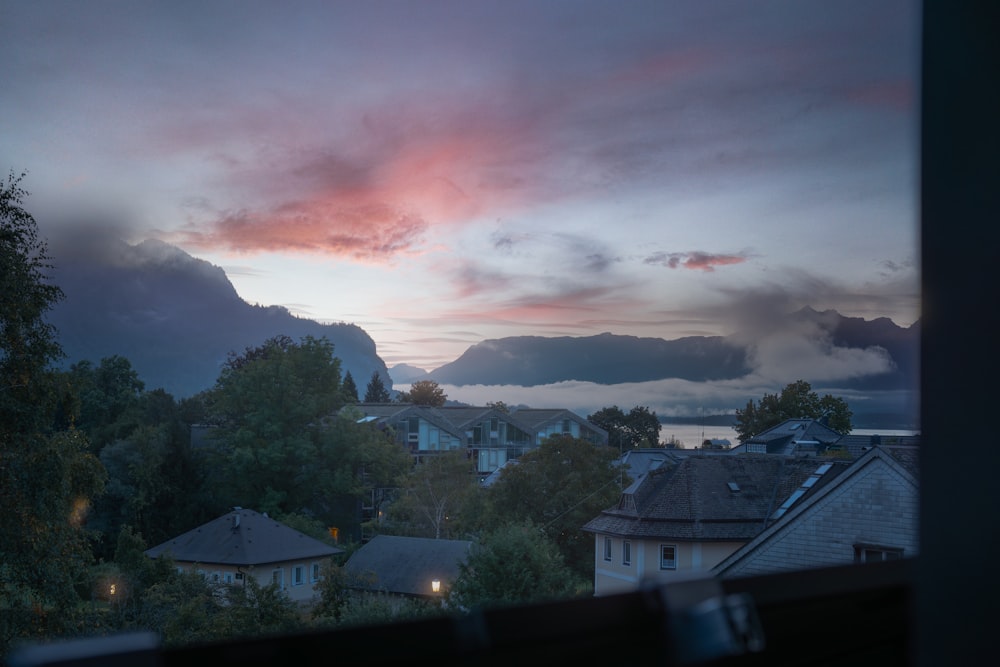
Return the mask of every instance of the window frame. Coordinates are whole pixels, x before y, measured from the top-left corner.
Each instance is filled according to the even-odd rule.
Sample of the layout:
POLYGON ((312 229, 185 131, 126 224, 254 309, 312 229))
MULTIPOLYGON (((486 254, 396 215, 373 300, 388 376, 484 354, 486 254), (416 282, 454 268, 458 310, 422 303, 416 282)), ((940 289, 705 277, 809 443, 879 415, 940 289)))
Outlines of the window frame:
POLYGON ((904 548, 898 547, 866 543, 855 543, 853 546, 855 563, 861 563, 882 562, 892 560, 898 560, 904 558, 904 548), (876 554, 878 558, 873 558, 876 554))
POLYGON ((604 536, 604 561, 609 562, 613 561, 613 547, 612 538, 608 536, 604 536))
POLYGON ((631 541, 627 540, 623 540, 622 545, 622 566, 631 566, 632 562, 631 545, 631 541))
POLYGON ((677 570, 678 568, 677 560, 678 552, 677 544, 660 544, 659 547, 660 554, 659 563, 659 569, 664 571, 677 570), (664 559, 664 551, 667 549, 671 549, 673 553, 673 558, 668 560, 664 559))

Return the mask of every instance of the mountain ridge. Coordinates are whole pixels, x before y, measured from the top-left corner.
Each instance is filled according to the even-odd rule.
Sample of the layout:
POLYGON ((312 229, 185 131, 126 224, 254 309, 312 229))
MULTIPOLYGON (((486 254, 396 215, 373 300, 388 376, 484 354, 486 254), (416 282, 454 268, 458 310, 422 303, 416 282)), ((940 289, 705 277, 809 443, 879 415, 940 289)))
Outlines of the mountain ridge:
MULTIPOLYGON (((361 391, 375 371, 389 388, 425 378, 446 385, 511 385, 529 388, 573 381, 599 386, 676 379, 704 385, 747 377, 759 362, 749 336, 689 336, 671 340, 605 332, 591 336, 520 336, 486 340, 471 346, 455 360, 429 372, 402 363, 390 370, 378 354, 374 340, 359 326, 345 323, 325 324, 294 316, 284 307, 252 305, 241 299, 223 269, 158 240, 131 245, 120 241, 91 248, 84 242, 52 249, 52 279, 67 295, 48 315, 66 354, 65 365, 85 360, 95 363, 110 355, 126 356, 148 388, 161 388, 181 399, 212 387, 228 355, 255 346, 276 335, 326 337, 361 391)), ((867 320, 806 308, 772 322, 778 331, 801 329, 840 351, 863 352, 886 367, 877 373, 862 365, 857 372, 824 381, 824 386, 858 392, 915 392, 920 321, 905 329, 886 318, 867 320)), ((778 391, 782 387, 774 379, 768 391, 778 391)))

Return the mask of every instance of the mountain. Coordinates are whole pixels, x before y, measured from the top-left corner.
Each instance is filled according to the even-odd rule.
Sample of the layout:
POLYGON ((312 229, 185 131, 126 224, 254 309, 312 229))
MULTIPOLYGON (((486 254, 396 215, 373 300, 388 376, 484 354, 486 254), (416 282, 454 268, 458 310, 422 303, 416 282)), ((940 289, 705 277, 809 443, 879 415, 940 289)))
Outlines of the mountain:
POLYGON ((748 373, 745 350, 721 337, 687 337, 669 340, 602 333, 587 337, 554 337, 522 336, 488 340, 471 347, 457 359, 431 372, 429 378, 441 384, 465 385, 472 384, 533 386, 571 380, 608 384, 648 381, 671 377, 701 382, 739 377, 748 373))
POLYGON ((148 240, 133 246, 119 241, 85 248, 54 245, 51 249, 53 282, 62 288, 66 297, 51 310, 48 320, 55 326, 66 357, 65 366, 85 359, 97 364, 102 358, 118 354, 128 359, 148 389, 162 388, 180 399, 212 387, 230 351, 240 353, 278 335, 286 335, 297 341, 305 336, 326 337, 334 346, 334 355, 340 359, 342 372, 350 371, 361 391, 375 371, 391 386, 385 362, 377 355, 375 343, 364 330, 353 324, 324 324, 296 317, 280 306, 253 306, 241 299, 221 268, 196 258, 169 244, 148 240))
MULTIPOLYGON (((442 384, 461 385, 509 385, 534 386, 572 380, 608 385, 629 382, 640 382, 674 378, 696 382, 739 379, 752 371, 752 346, 758 339, 742 334, 725 337, 687 337, 669 340, 604 333, 587 337, 549 337, 523 336, 486 340, 471 347, 457 359, 429 373, 429 378, 442 384)), ((887 372, 852 376, 823 382, 826 386, 866 390, 911 390, 917 386, 918 376, 919 322, 908 328, 900 327, 887 318, 868 320, 846 317, 832 310, 819 312, 807 307, 789 315, 774 328, 815 342, 821 339, 833 347, 854 350, 882 349, 892 361, 887 372)))
POLYGON ((409 384, 416 381, 428 378, 428 372, 424 369, 404 363, 392 366, 388 371, 394 383, 401 384, 409 384))

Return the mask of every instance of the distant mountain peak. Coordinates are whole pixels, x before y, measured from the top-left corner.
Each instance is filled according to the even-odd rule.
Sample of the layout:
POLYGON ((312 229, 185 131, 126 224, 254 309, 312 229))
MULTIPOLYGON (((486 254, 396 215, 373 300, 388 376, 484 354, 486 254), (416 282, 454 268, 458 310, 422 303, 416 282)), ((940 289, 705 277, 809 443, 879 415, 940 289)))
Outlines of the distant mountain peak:
POLYGON ((49 320, 56 328, 69 364, 86 359, 94 363, 114 354, 127 358, 149 388, 162 388, 180 398, 212 387, 229 352, 239 353, 279 334, 299 339, 305 336, 326 337, 334 346, 334 355, 341 359, 343 373, 350 370, 355 378, 367 380, 376 371, 391 385, 385 363, 378 357, 374 341, 360 327, 350 324, 324 324, 294 316, 283 306, 252 306, 240 298, 223 269, 160 240, 149 239, 133 245, 120 240, 105 240, 103 245, 90 238, 86 245, 62 245, 52 247, 53 280, 67 296, 50 311, 49 320))

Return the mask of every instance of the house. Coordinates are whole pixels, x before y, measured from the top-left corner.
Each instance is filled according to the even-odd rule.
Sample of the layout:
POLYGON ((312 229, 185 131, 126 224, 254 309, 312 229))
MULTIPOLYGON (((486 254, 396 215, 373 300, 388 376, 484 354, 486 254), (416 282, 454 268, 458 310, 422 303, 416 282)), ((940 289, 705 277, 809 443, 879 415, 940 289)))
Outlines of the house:
POLYGON ((595 596, 636 590, 645 581, 664 583, 696 573, 705 573, 759 534, 788 511, 828 484, 846 469, 849 461, 780 455, 764 456, 703 453, 687 455, 672 463, 663 463, 636 478, 623 492, 617 505, 604 511, 585 525, 582 530, 594 534, 595 556, 595 596))
POLYGON ((174 560, 180 569, 200 572, 211 581, 223 584, 242 584, 251 576, 262 586, 274 583, 294 601, 305 602, 314 597, 314 587, 320 580, 323 565, 336 555, 343 553, 343 549, 331 546, 291 528, 261 513, 235 506, 232 511, 163 543, 146 550, 146 555, 153 558, 168 556, 174 560))
POLYGON ((801 419, 789 419, 754 436, 743 442, 738 449, 730 450, 736 453, 751 453, 795 455, 816 455, 824 452, 826 448, 832 445, 842 438, 841 434, 817 420, 805 418, 801 419))
POLYGON ((787 511, 753 539, 717 564, 711 571, 721 577, 735 577, 863 562, 887 560, 915 556, 918 551, 918 511, 917 448, 910 446, 886 447, 874 446, 822 488, 787 511))
POLYGON ((477 474, 485 476, 528 451, 537 448, 545 438, 558 434, 566 434, 598 444, 607 444, 607 432, 568 410, 562 409, 516 409, 509 412, 489 407, 453 406, 434 407, 402 403, 359 403, 344 408, 361 412, 358 420, 393 432, 398 443, 408 448, 415 458, 453 450, 465 450, 476 465, 477 474))
POLYGON ((344 566, 356 589, 371 592, 383 592, 401 596, 433 598, 444 594, 459 574, 459 566, 468 558, 472 545, 471 541, 437 539, 384 535, 377 535, 352 554, 344 566))

